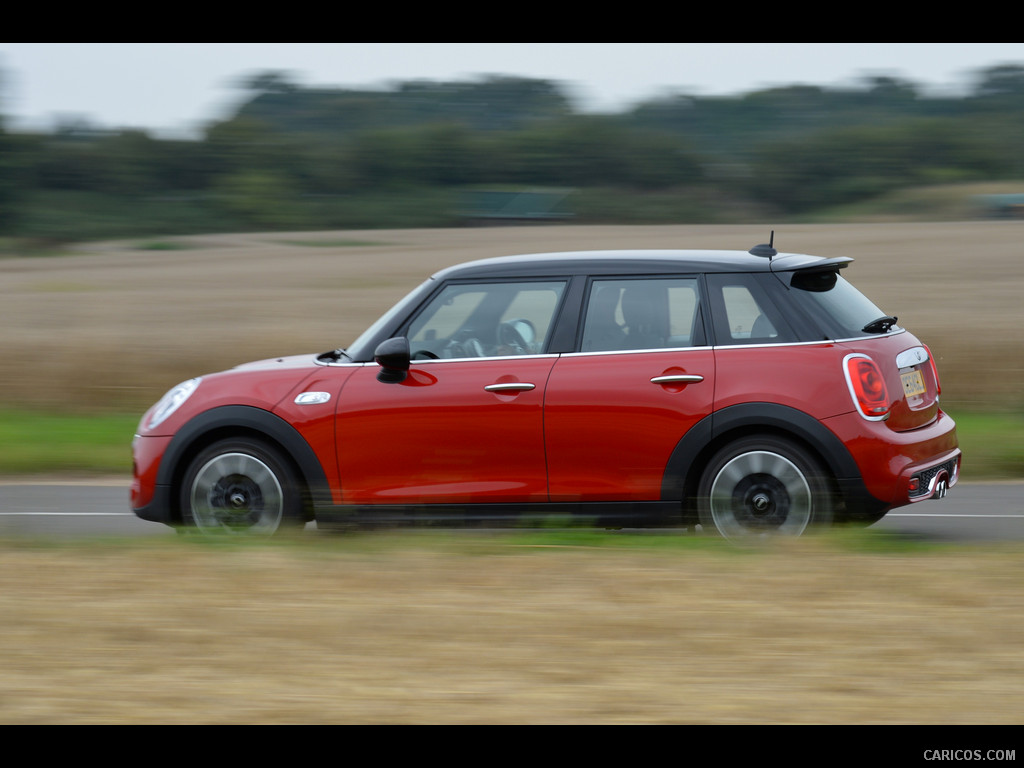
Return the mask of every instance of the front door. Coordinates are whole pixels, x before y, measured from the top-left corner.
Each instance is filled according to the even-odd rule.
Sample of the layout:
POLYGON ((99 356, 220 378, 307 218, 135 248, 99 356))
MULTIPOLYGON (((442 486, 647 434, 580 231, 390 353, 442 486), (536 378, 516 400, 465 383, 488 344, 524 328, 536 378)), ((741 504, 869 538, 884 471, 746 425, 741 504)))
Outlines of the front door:
POLYGON ((426 305, 404 326, 414 358, 407 377, 400 384, 378 381, 376 364, 366 365, 350 377, 340 393, 336 430, 343 503, 364 505, 461 504, 547 501, 547 477, 544 452, 543 409, 545 388, 555 357, 543 353, 565 286, 565 281, 511 282, 443 285, 426 305))

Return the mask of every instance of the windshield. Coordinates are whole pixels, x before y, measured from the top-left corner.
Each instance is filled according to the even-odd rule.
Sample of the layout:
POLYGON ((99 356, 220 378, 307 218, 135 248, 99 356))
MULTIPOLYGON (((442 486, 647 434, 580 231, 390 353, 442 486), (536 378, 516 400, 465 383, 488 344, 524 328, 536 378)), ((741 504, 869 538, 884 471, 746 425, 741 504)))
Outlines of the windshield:
POLYGON ((875 333, 897 329, 894 317, 891 323, 876 323, 887 315, 858 290, 835 271, 822 271, 798 271, 793 273, 790 284, 793 300, 818 323, 827 336, 834 339, 859 337, 871 332, 868 326, 876 328, 875 333))
POLYGON ((345 354, 355 361, 368 361, 373 359, 373 353, 376 345, 385 339, 399 320, 407 315, 413 306, 421 301, 424 294, 433 288, 434 279, 430 278, 408 294, 375 322, 344 350, 345 354))

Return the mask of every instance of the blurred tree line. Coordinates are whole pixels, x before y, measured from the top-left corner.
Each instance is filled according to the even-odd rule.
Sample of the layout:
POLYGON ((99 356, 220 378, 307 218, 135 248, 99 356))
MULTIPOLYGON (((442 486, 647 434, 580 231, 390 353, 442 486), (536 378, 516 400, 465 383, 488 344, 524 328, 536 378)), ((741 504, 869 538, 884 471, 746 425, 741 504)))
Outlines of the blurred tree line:
POLYGON ((581 113, 556 82, 498 75, 465 82, 404 82, 382 91, 304 88, 283 72, 263 72, 246 78, 242 104, 231 117, 209 125, 200 139, 158 139, 143 130, 102 130, 69 119, 47 134, 6 131, 0 114, 0 236, 61 240, 193 232, 460 225, 465 200, 479 190, 571 188, 574 220, 581 223, 678 223, 730 221, 743 216, 800 217, 864 200, 908 186, 977 180, 1024 179, 1024 65, 1006 64, 979 71, 968 93, 956 96, 926 96, 911 81, 875 76, 845 89, 796 85, 719 98, 670 93, 614 114, 581 113))

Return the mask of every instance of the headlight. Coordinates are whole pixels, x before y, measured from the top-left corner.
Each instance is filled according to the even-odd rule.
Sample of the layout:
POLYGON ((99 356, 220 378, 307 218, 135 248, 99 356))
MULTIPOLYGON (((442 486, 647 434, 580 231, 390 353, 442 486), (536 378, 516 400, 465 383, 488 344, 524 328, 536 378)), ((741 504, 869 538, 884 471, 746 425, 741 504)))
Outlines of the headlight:
POLYGON ((197 377, 179 384, 166 393, 153 408, 149 419, 145 426, 148 429, 153 429, 168 418, 172 414, 187 400, 200 384, 201 378, 197 377))

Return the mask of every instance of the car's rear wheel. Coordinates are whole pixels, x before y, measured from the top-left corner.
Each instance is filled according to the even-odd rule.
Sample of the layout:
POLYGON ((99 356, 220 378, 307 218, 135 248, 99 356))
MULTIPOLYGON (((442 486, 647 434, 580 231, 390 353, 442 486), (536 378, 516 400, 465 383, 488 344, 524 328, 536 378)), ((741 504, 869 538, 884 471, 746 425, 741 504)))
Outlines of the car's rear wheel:
POLYGON ((184 527, 206 533, 224 532, 231 533, 273 534, 282 528, 297 526, 304 520, 301 488, 290 463, 275 449, 260 441, 244 438, 233 438, 214 443, 200 452, 190 464, 181 487, 181 516, 184 527))
POLYGON ((832 485, 825 471, 811 453, 792 441, 772 436, 758 436, 738 440, 722 448, 710 461, 700 483, 699 494, 699 509, 702 528, 714 530, 729 540, 775 535, 800 536, 810 529, 831 523, 835 504, 832 485))

